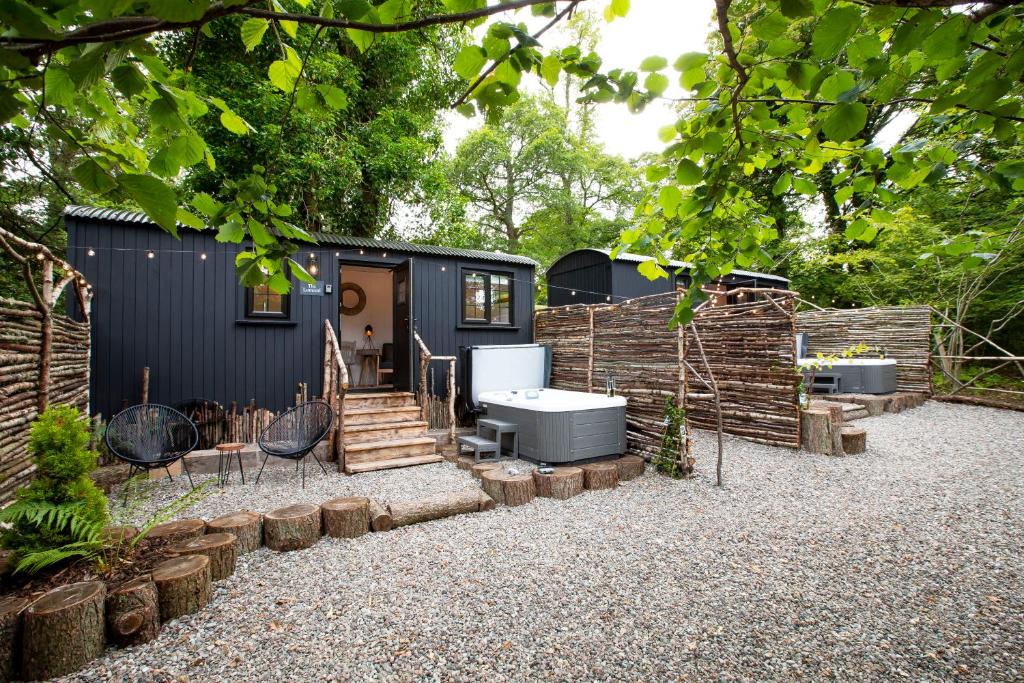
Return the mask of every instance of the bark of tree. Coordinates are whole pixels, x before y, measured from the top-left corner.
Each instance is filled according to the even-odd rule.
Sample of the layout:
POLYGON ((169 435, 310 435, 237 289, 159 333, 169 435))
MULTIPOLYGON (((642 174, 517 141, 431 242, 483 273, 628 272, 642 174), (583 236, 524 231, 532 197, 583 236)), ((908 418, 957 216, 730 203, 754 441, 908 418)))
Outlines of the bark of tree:
POLYGON ((105 609, 106 587, 101 581, 91 581, 71 584, 54 589, 27 608, 23 615, 22 675, 25 680, 44 680, 72 673, 102 654, 105 646, 105 609))
POLYGON ((633 455, 626 455, 614 462, 618 469, 619 481, 629 481, 642 475, 646 464, 643 458, 633 455))
POLYGON ((595 463, 590 463, 580 466, 584 473, 584 487, 588 490, 596 490, 613 489, 619 484, 618 469, 614 462, 597 462, 595 463))
POLYGON ((385 506, 375 499, 370 499, 368 507, 371 530, 375 532, 386 532, 391 530, 394 525, 391 514, 385 506))
POLYGON ((234 572, 237 558, 236 539, 235 535, 230 533, 212 533, 177 544, 168 549, 170 553, 176 555, 204 555, 210 559, 211 580, 218 581, 230 577, 234 572))
POLYGON ((471 489, 455 493, 441 494, 413 501, 391 504, 390 509, 395 527, 405 526, 462 514, 474 513, 488 509, 488 505, 493 506, 493 501, 482 491, 475 489, 471 489))
POLYGON ((535 470, 533 474, 536 490, 538 496, 561 500, 565 500, 581 493, 584 488, 584 471, 577 467, 558 467, 553 474, 542 474, 535 470))
POLYGON ((159 524, 153 527, 145 537, 150 540, 164 540, 174 543, 197 538, 205 533, 206 523, 201 519, 186 519, 159 524))
POLYGON ((845 426, 841 428, 841 433, 842 447, 845 454, 857 454, 865 452, 866 448, 866 430, 862 428, 853 426, 845 426))
POLYGON ((321 512, 318 506, 306 504, 298 504, 278 509, 264 515, 264 542, 267 547, 277 551, 290 551, 308 548, 315 544, 322 535, 322 525, 321 512))
POLYGON ((144 575, 136 578, 107 594, 106 615, 108 638, 114 644, 123 647, 149 642, 156 637, 160 628, 158 591, 150 575, 144 575))
POLYGON ((209 603, 212 596, 212 577, 209 558, 204 555, 187 555, 165 561, 156 567, 152 573, 152 578, 157 588, 161 623, 166 623, 183 615, 195 613, 209 603))
POLYGON ((257 550, 262 543, 263 531, 262 516, 258 513, 251 511, 245 510, 218 517, 207 524, 207 533, 230 533, 235 535, 237 555, 241 555, 257 550))
POLYGON ((366 534, 369 530, 370 521, 369 516, 369 499, 364 497, 345 497, 327 501, 321 505, 323 520, 324 534, 336 538, 354 538, 366 534))
POLYGON ((21 646, 21 625, 22 613, 29 604, 29 599, 21 597, 8 597, 0 601, 0 682, 4 683, 15 679, 21 646))

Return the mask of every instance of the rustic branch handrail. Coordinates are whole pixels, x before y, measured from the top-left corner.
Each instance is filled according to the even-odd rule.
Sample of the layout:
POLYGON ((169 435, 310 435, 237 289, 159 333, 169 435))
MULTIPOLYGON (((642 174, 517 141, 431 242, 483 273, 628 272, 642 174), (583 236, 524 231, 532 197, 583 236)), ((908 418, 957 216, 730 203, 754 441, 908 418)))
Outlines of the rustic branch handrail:
POLYGON ((449 426, 449 443, 454 444, 455 440, 456 421, 455 414, 455 370, 456 356, 434 356, 416 330, 413 331, 414 338, 419 348, 420 367, 419 399, 421 410, 421 420, 429 422, 428 406, 429 402, 429 392, 427 384, 427 371, 429 364, 433 361, 447 362, 449 364, 448 373, 447 402, 449 426))
POLYGON ((329 434, 328 441, 329 452, 336 456, 339 472, 343 472, 345 467, 344 420, 345 396, 349 388, 349 379, 347 367, 341 354, 339 342, 329 319, 325 319, 324 324, 325 329, 323 397, 335 412, 337 418, 329 434))

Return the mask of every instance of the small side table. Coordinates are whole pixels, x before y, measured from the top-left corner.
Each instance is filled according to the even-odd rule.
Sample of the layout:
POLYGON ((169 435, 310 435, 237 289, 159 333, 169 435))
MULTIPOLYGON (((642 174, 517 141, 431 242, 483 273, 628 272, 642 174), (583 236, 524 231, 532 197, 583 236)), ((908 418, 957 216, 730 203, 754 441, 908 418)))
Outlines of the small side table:
POLYGON ((518 459, 519 455, 518 450, 518 425, 507 421, 489 418, 479 418, 477 424, 477 435, 482 437, 481 431, 485 429, 495 432, 493 440, 498 444, 498 457, 501 457, 503 446, 503 437, 507 434, 512 436, 512 447, 511 451, 513 459, 518 459))
POLYGON ((356 351, 357 356, 360 358, 360 386, 377 386, 377 374, 382 350, 378 348, 363 348, 356 351))
POLYGON ((241 459, 241 452, 244 447, 243 443, 226 443, 217 445, 216 449, 218 453, 218 485, 223 488, 228 482, 230 477, 231 459, 233 455, 237 458, 242 484, 244 484, 244 472, 241 459))

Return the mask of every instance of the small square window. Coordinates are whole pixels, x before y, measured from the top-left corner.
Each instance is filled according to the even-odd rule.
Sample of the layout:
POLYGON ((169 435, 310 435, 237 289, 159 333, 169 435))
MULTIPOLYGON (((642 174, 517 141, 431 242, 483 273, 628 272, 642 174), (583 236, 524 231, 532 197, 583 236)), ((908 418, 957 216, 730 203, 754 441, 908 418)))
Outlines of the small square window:
POLYGON ((289 295, 274 292, 267 284, 246 289, 246 316, 252 318, 287 318, 289 314, 289 295))
POLYGON ((512 276, 507 273, 492 273, 479 271, 465 270, 462 274, 462 318, 464 324, 489 325, 503 325, 507 326, 512 324, 512 276))

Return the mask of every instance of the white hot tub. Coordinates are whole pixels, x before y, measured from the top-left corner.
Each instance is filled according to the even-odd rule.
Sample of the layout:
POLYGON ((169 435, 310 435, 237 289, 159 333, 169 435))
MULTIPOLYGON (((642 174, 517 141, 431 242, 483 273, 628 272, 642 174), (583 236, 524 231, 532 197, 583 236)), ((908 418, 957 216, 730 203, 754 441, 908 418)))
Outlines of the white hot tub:
POLYGON ((880 394, 896 392, 897 386, 897 361, 893 359, 849 358, 839 358, 830 362, 807 357, 798 359, 799 367, 808 376, 812 367, 818 366, 815 375, 815 385, 823 385, 822 379, 833 381, 836 393, 861 393, 880 394))
POLYGON ((587 461, 624 453, 626 449, 625 397, 620 396, 610 397, 600 394, 539 388, 480 392, 476 399, 486 410, 487 416, 515 423, 518 427, 520 456, 532 461, 558 464, 587 461))

